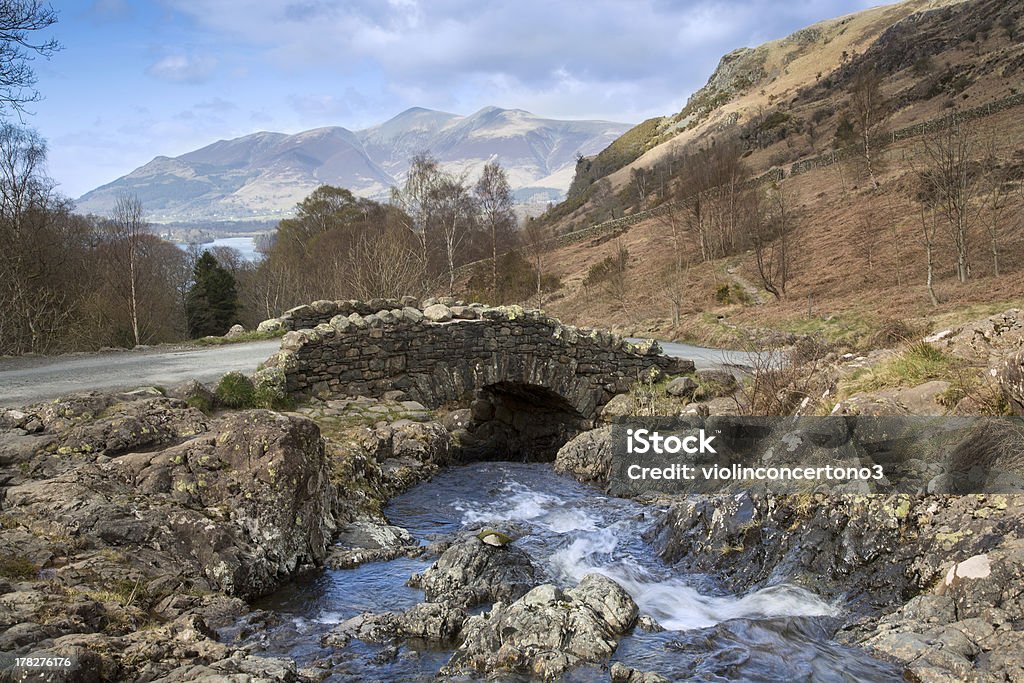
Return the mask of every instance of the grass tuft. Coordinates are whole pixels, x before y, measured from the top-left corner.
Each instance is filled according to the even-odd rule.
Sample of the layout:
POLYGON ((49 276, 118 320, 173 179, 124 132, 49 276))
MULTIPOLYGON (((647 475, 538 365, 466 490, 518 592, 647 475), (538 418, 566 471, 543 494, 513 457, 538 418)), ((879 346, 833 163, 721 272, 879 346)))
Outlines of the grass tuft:
POLYGON ((286 330, 281 329, 268 332, 248 331, 231 338, 220 336, 208 336, 192 340, 190 343, 201 346, 216 346, 257 341, 269 340, 281 337, 285 334, 286 330))
POLYGON ((222 377, 216 388, 215 393, 218 403, 226 407, 236 409, 251 408, 256 406, 256 392, 252 381, 245 375, 239 372, 229 372, 222 377))
POLYGON ((858 373, 845 385, 845 395, 874 391, 889 388, 914 387, 928 381, 942 379, 953 379, 953 373, 959 364, 953 357, 925 342, 915 342, 895 356, 881 363, 877 366, 858 373))

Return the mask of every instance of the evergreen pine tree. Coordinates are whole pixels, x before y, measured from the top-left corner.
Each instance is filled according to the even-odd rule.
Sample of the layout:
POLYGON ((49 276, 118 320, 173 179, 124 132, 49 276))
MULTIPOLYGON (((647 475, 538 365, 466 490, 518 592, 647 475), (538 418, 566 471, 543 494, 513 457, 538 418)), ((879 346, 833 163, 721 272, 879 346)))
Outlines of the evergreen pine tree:
POLYGON ((193 338, 212 335, 224 335, 237 320, 238 302, 235 280, 231 273, 220 265, 210 252, 205 251, 197 261, 194 268, 193 283, 187 294, 186 303, 186 311, 189 334, 193 338))

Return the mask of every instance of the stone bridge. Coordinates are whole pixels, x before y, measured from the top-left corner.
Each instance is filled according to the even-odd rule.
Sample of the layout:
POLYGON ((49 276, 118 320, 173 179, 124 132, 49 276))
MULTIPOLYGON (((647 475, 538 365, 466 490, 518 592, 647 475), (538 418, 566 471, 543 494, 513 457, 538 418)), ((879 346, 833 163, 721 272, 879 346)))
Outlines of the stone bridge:
POLYGON ((462 426, 480 443, 501 444, 520 452, 524 449, 543 457, 576 432, 592 425, 601 407, 614 395, 625 391, 640 378, 693 371, 692 362, 663 355, 656 341, 633 344, 607 332, 569 327, 537 310, 525 310, 519 306, 489 307, 480 304, 462 305, 451 299, 417 301, 408 297, 400 301, 320 301, 288 311, 281 319, 265 322, 260 329, 289 328, 282 341, 282 350, 265 364, 283 369, 288 393, 325 398, 344 395, 380 396, 395 390, 433 409, 445 405, 473 407, 462 426))

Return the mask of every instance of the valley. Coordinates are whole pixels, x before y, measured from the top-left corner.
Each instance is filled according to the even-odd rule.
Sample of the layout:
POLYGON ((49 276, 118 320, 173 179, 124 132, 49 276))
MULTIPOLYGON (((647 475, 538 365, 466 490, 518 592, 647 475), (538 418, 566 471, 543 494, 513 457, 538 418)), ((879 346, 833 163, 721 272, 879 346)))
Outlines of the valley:
POLYGON ((863 2, 518 4, 193 2, 99 3, 80 13, 31 2, 1 3, 0 76, 0 318, 0 681, 121 681, 642 683, 749 681, 1011 683, 1024 679, 1024 4, 1002 0, 910 0, 864 9, 863 2), (53 25, 69 27, 68 66, 32 63, 32 56, 60 59, 60 43, 30 40, 53 25), (132 171, 70 200, 58 177, 88 187, 124 159, 132 171), (39 105, 50 142, 25 122, 39 105))

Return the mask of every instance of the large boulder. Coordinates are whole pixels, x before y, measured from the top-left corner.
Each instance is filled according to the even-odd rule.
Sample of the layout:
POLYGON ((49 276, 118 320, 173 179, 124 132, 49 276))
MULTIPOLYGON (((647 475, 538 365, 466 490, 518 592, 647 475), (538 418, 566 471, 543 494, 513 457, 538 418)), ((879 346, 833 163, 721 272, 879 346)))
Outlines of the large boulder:
POLYGON ((668 383, 665 390, 671 396, 682 398, 692 398, 699 387, 698 383, 691 377, 684 376, 675 378, 668 383))
POLYGON ((446 322, 451 320, 453 316, 452 311, 448 306, 440 303, 426 307, 423 311, 423 316, 428 320, 434 322, 446 322))
POLYGON ((705 400, 731 394, 736 389, 738 384, 736 378, 733 373, 724 369, 710 368, 696 371, 696 377, 701 386, 700 398, 705 400))
POLYGON ((425 640, 444 643, 453 641, 460 632, 467 617, 466 612, 461 608, 453 606, 447 603, 425 602, 416 605, 408 610, 398 618, 399 632, 406 637, 417 638, 425 640))
MULTIPOLYGON (((92 460, 52 477, 33 480, 7 489, 4 510, 20 519, 37 520, 52 534, 61 534, 86 547, 114 546, 124 555, 167 574, 181 576, 205 586, 247 598, 271 591, 301 567, 322 563, 335 528, 331 512, 335 495, 318 427, 310 420, 264 411, 249 411, 229 415, 215 429, 168 448, 130 453, 112 459, 101 450, 92 460)), ((123 432, 103 418, 92 424, 75 425, 60 437, 67 444, 71 435, 100 435, 105 438, 89 441, 116 454, 124 447, 122 440, 109 437, 123 432)), ((162 425, 168 435, 181 430, 180 423, 162 425)), ((184 424, 189 424, 192 409, 182 409, 184 424)))
POLYGON ((589 574, 574 588, 563 591, 549 584, 539 586, 509 605, 497 605, 487 614, 469 618, 463 630, 464 642, 441 672, 447 674, 506 672, 534 676, 547 681, 558 680, 569 670, 585 663, 601 662, 612 655, 620 637, 634 625, 638 612, 637 605, 625 590, 611 579, 599 574, 589 574))
POLYGON ((411 581, 424 590, 428 601, 437 602, 445 601, 463 608, 500 601, 507 602, 517 599, 535 586, 539 572, 526 553, 513 545, 491 545, 475 535, 460 538, 442 553, 434 565, 411 581))
POLYGON ((229 339, 235 338, 243 336, 247 332, 244 326, 240 324, 235 324, 230 328, 224 336, 229 339))
POLYGON ((554 468, 557 472, 569 474, 578 480, 588 482, 607 483, 610 477, 612 453, 612 426, 606 426, 581 433, 560 448, 556 456, 554 468))

